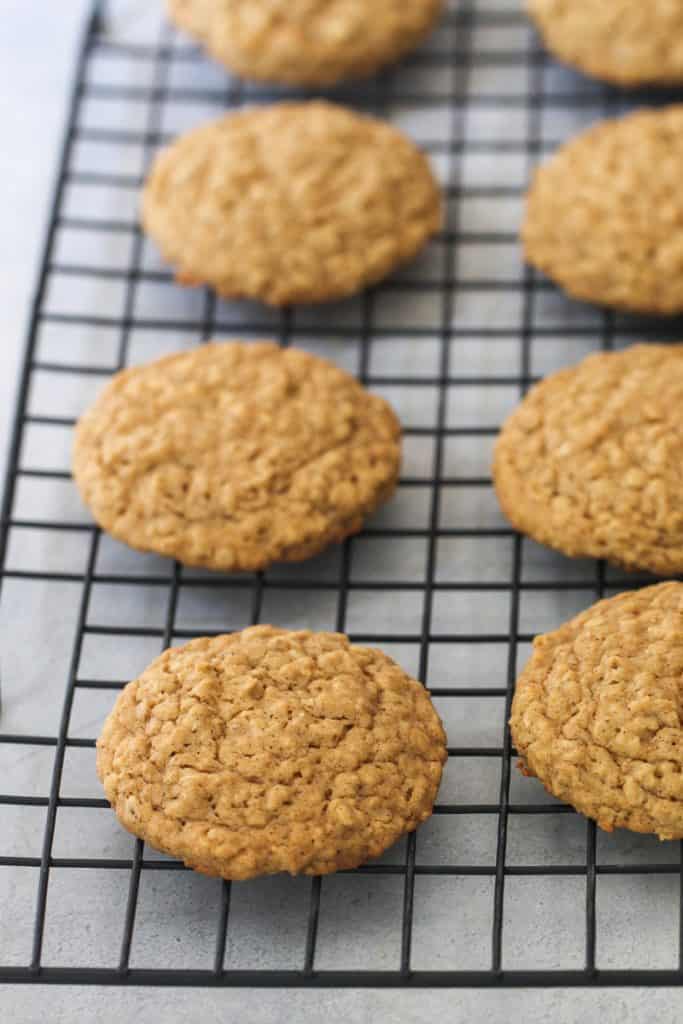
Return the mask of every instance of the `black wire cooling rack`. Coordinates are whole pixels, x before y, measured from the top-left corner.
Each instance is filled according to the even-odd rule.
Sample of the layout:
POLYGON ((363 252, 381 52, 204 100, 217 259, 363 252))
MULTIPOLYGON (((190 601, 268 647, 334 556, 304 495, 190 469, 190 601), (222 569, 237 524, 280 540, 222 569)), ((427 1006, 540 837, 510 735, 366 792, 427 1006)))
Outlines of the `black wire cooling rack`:
MULTIPOLYGON (((287 94, 234 81, 164 25, 160 12, 127 13, 114 1, 95 4, 84 37, 22 372, 2 515, 1 555, 5 626, 30 656, 4 677, 0 763, 13 788, 0 796, 0 981, 109 984, 299 986, 442 986, 676 984, 682 981, 681 848, 642 837, 604 835, 515 771, 507 720, 516 671, 532 637, 603 595, 642 582, 613 576, 601 564, 568 562, 513 534, 498 513, 488 468, 491 446, 501 419, 534 379, 595 349, 653 335, 652 324, 578 308, 522 266, 516 242, 521 200, 531 167, 566 136, 598 117, 653 98, 621 95, 557 68, 546 58, 516 2, 463 0, 452 7, 432 41, 400 66, 367 83, 335 89, 331 96, 394 119, 428 150, 445 187, 448 224, 421 261, 357 300, 314 310, 269 311, 178 289, 138 231, 135 213, 140 182, 155 149, 175 133, 220 110, 287 94), (449 730, 449 765, 432 821, 377 863, 321 880, 279 878, 232 885, 199 877, 122 833, 96 787, 93 738, 118 689, 160 649, 185 638, 270 620, 282 625, 346 630, 355 641, 382 646, 427 683, 449 730), (74 418, 109 374, 128 364, 213 336, 274 337, 329 355, 394 402, 406 427, 406 466, 397 497, 359 536, 310 563, 234 578, 195 572, 124 549, 99 533, 75 499, 67 464, 74 418), (21 689, 24 670, 33 679, 28 695, 21 689)), ((680 323, 668 322, 653 330, 659 339, 683 336, 680 323)))

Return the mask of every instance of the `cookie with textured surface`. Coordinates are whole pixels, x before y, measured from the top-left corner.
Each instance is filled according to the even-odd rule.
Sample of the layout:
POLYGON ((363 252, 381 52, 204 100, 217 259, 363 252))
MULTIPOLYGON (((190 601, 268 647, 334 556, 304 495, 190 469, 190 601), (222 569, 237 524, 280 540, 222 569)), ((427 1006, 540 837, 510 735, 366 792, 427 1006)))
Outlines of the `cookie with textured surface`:
POLYGON ((560 60, 598 78, 623 86, 651 85, 671 85, 683 82, 683 5, 677 0, 608 0, 527 0, 527 10, 538 26, 548 48, 560 60))
POLYGON ((366 76, 399 59, 419 44, 433 28, 444 7, 444 0, 334 0, 166 0, 169 16, 177 26, 196 37, 213 57, 238 74, 247 78, 293 85, 331 85, 343 79, 366 76))
POLYGON ((173 557, 186 564, 222 570, 256 570, 276 561, 300 561, 360 530, 364 519, 393 493, 399 473, 401 453, 400 426, 389 404, 366 391, 352 376, 324 360, 294 348, 281 349, 273 343, 211 343, 117 374, 79 422, 76 431, 73 465, 75 483, 98 523, 113 536, 133 547, 173 557))
POLYGON ((680 427, 683 404, 683 345, 637 345, 615 353, 594 353, 577 365, 552 374, 533 388, 504 424, 496 444, 493 471, 495 487, 504 513, 516 528, 541 543, 575 557, 604 558, 630 569, 644 569, 663 576, 683 573, 683 504, 681 500, 681 468, 683 464, 683 434, 680 427))
POLYGON ((683 157, 683 104, 652 110, 640 110, 619 119, 600 122, 564 145, 536 171, 528 194, 522 240, 527 261, 579 300, 633 311, 663 315, 683 312, 683 191, 680 186, 683 157))
POLYGON ((593 606, 552 633, 536 638, 532 657, 518 679, 512 707, 511 728, 524 773, 537 776, 551 794, 570 804, 609 831, 619 827, 657 835, 663 840, 683 837, 683 583, 672 582, 618 595, 593 606))
POLYGON ((325 102, 282 103, 227 115, 179 138, 156 158, 144 191, 142 213, 144 228, 176 271, 180 283, 208 285, 223 296, 258 299, 275 306, 326 301, 350 296, 413 259, 442 224, 441 192, 425 157, 406 136, 387 123, 325 102))
POLYGON ((343 634, 293 632, 260 625, 232 635, 197 639, 182 647, 166 651, 122 691, 97 743, 97 769, 107 797, 124 827, 154 846, 202 872, 234 880, 280 872, 320 874, 353 867, 379 854, 430 816, 446 758, 445 734, 425 688, 380 651, 353 646, 343 634))

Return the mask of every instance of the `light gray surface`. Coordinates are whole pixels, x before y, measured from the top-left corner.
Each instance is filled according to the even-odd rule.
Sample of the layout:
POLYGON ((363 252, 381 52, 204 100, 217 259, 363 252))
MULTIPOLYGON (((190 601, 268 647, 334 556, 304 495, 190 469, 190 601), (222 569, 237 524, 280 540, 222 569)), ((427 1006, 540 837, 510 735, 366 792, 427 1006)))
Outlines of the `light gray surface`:
MULTIPOLYGON (((3 1015, 11 1021, 68 1020, 223 1020, 238 1012, 249 1022, 319 1019, 416 1021, 524 1018, 528 1021, 678 1019, 683 1002, 678 992, 325 992, 303 993, 4 988, 0 992, 3 1015)), ((81 3, 0 0, 0 101, 6 133, 0 159, 4 203, 0 287, 6 316, 0 378, 2 417, 7 422, 62 115, 81 3)), ((79 585, 9 581, 3 601, 3 732, 55 733, 72 649, 79 585)), ((209 966, 217 917, 218 883, 185 873, 144 873, 131 966, 209 966)), ((111 965, 118 953, 129 872, 59 870, 51 875, 43 963, 111 965)), ((598 891, 598 966, 674 967, 679 892, 675 877, 600 879, 598 891)), ((396 967, 399 947, 401 900, 399 878, 325 880, 317 967, 396 967)), ((505 967, 580 967, 583 959, 583 883, 579 877, 544 879, 510 878, 507 885, 505 967)), ((417 968, 488 967, 493 882, 491 878, 417 878, 413 965, 417 968)), ((292 967, 301 963, 309 881, 277 879, 235 887, 227 954, 233 967, 292 967)), ((372 374, 433 374, 437 371, 440 294, 405 296, 389 289, 376 296, 375 323, 396 329, 396 337, 372 342, 372 374), (399 337, 402 318, 435 330, 414 346, 399 337)), ((585 862, 586 824, 572 816, 511 817, 508 858, 512 865, 585 862)), ((418 634, 422 604, 417 594, 357 590, 350 593, 347 628, 395 633, 397 642, 383 645, 411 671, 417 670, 418 645, 400 643, 401 633, 418 634)), ((418 863, 495 863, 495 816, 437 816, 420 831, 418 863)), ((61 809, 56 823, 54 856, 130 857, 132 845, 108 812, 61 809)), ((501 686, 505 678, 505 644, 477 647, 435 643, 430 658, 430 685, 501 686)), ((32 869, 0 870, 0 961, 25 963, 30 946, 35 879, 32 869)), ((433 632, 506 632, 510 607, 505 594, 439 592, 433 608, 433 632)), ((439 542, 437 578, 442 582, 510 579, 511 541, 439 542)), ((423 579, 425 542, 366 539, 354 543, 351 579, 423 579)), ((161 628, 166 612, 162 591, 100 584, 94 588, 88 621, 101 625, 133 623, 161 628)), ((88 557, 89 536, 38 532, 12 535, 9 561, 13 567, 79 571, 88 557)), ((91 638, 85 643, 79 676, 127 679, 159 651, 159 638, 91 638)), ((500 698, 448 700, 438 701, 453 744, 499 744, 503 710, 500 698)), ((177 622, 184 630, 240 627, 250 610, 239 591, 181 591, 177 622)), ((355 370, 359 347, 323 336, 326 319, 360 324, 361 305, 353 302, 328 310, 303 310, 294 320, 294 340, 355 370), (321 341, 296 333, 296 325, 320 325, 321 341)), ((333 627, 337 610, 334 594, 299 595, 267 589, 263 617, 286 626, 333 627)), ((3 746, 0 751, 3 792, 44 796, 49 788, 53 751, 3 746)), ((444 802, 496 802, 500 762, 453 760, 439 798, 444 802)), ((516 399, 515 388, 453 389, 446 414, 449 426, 497 423, 516 399)), ((464 337, 452 344, 458 374, 517 373, 520 355, 517 339, 483 343, 464 337)), ((524 592, 519 613, 523 633, 551 628, 592 599, 590 591, 578 589, 559 594, 524 592)), ((88 520, 69 483, 23 482, 14 513, 88 520)), ((0 854, 39 856, 46 810, 0 807, 0 854)), ((490 489, 443 489, 440 520, 454 526, 503 525, 490 489)), ((521 322, 518 294, 459 291, 456 304, 458 326, 521 322)), ((78 414, 101 381, 66 376, 35 381, 31 407, 64 415, 78 414)), ((515 246, 496 247, 494 264, 485 246, 463 245, 457 256, 459 278, 517 280, 521 269, 515 246)), ((645 837, 600 836, 597 855, 602 864, 676 860, 677 849, 645 837)), ((111 358, 112 333, 50 331, 40 338, 45 358, 111 358)), ((63 277, 49 293, 50 308, 104 312, 120 309, 121 289, 116 283, 88 290, 63 277)), ((464 230, 513 230, 519 218, 519 200, 467 200, 458 212, 464 230)), ((567 562, 528 543, 522 573, 524 580, 594 580, 593 565, 567 562)), ((444 474, 487 475, 491 440, 457 437, 445 444, 444 474)), ((26 436, 24 465, 63 468, 68 464, 69 432, 32 428, 26 436)), ((140 315, 195 316, 198 296, 169 287, 141 287, 135 308, 140 315)), ((466 157, 461 168, 465 183, 520 184, 526 175, 525 161, 466 157)), ((436 395, 428 388, 383 388, 407 425, 434 424, 436 395)), ((68 749, 62 790, 64 796, 100 796, 91 750, 68 749)), ((167 572, 164 561, 135 554, 103 538, 96 567, 102 572, 167 572)), ((69 735, 93 737, 112 702, 112 693, 78 691, 69 735)), ((533 345, 532 371, 541 374, 582 356, 591 344, 571 336, 533 345)), ((467 128, 470 138, 523 137, 525 114, 492 109, 480 113, 467 128)), ((430 492, 406 487, 377 520, 392 525, 425 525, 430 492)), ((120 237, 96 244, 66 232, 58 250, 61 258, 127 262, 120 237)), ((597 315, 544 291, 537 302, 536 323, 601 323, 597 315)), ((194 342, 192 333, 133 332, 129 356, 133 363, 194 342)), ((395 119, 422 142, 443 138, 449 114, 398 109, 395 119)), ((72 194, 73 207, 99 216, 134 214, 135 194, 122 214, 120 194, 72 194)), ((479 92, 526 89, 526 69, 511 68, 495 81, 489 68, 477 68, 470 85, 479 92)), ((155 5, 122 2, 116 31, 154 32, 155 5)), ((406 476, 429 476, 430 439, 408 438, 406 476)), ((133 124, 139 110, 94 104, 85 112, 89 123, 133 124)), ((570 120, 563 111, 543 129, 548 141, 567 135, 596 114, 589 107, 570 120)), ((175 105, 165 131, 186 127, 216 110, 175 105)), ((329 552, 306 567, 310 577, 337 578, 339 553, 329 552)), ((540 787, 513 774, 512 800, 543 802, 540 787)), ((410 275, 437 273, 444 254, 436 244, 410 275)), ((479 31, 478 46, 519 45, 501 30, 479 31)), ((121 151, 103 159, 135 174, 139 155, 121 151)), ((219 319, 254 314, 254 309, 219 304, 219 319)), ((515 9, 516 2, 481 0, 480 8, 515 9)), ((208 84, 224 80, 207 62, 202 72, 208 84)), ((576 80, 554 71, 552 82, 577 87, 576 80)), ((385 855, 390 862, 404 856, 401 846, 385 855)), ((145 265, 159 266, 152 251, 145 250, 145 265)), ((438 174, 448 173, 443 159, 434 160, 438 174)), ((298 570, 273 570, 280 579, 298 570)), ((124 63, 125 75, 142 73, 124 63)))
POLYGON ((66 110, 65 103, 77 38, 87 0, 70 0, 58 5, 46 0, 0 0, 0 113, 4 140, 0 148, 0 179, 3 203, 0 236, 0 307, 3 311, 2 343, 0 347, 0 457, 3 471, 6 445, 30 299, 35 281, 44 225, 66 110))
POLYGON ((97 1020, 99 1024, 157 1024, 161 1021, 180 1024, 318 1024, 323 1021, 333 1024, 486 1024, 599 1024, 679 1024, 681 1003, 679 989, 644 990, 640 989, 517 991, 374 991, 352 992, 335 990, 251 992, 243 989, 219 992, 202 990, 152 989, 98 991, 74 988, 29 990, 0 988, 2 1010, 8 1010, 13 1024, 70 1024, 97 1020))

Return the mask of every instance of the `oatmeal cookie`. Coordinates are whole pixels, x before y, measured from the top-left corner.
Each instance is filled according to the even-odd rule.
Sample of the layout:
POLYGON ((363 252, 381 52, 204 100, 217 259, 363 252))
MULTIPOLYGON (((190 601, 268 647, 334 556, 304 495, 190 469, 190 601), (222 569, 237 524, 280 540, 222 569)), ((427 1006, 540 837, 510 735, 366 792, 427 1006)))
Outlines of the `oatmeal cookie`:
POLYGON ((560 60, 588 74, 622 86, 655 85, 673 85, 683 82, 683 5, 677 0, 607 0, 527 0, 527 10, 538 26, 548 48, 560 60))
POLYGON ((103 529, 132 547, 173 557, 186 564, 221 570, 257 570, 275 561, 300 561, 360 530, 364 519, 393 493, 399 473, 401 449, 400 426, 388 403, 365 390, 353 377, 324 360, 294 348, 281 349, 273 343, 212 343, 118 373, 77 425, 73 464, 75 481, 84 500, 103 529))
POLYGON ((206 284, 226 297, 258 299, 274 306, 321 302, 350 296, 413 259, 442 224, 442 194, 425 157, 401 132, 386 123, 325 102, 282 103, 227 115, 179 138, 157 157, 144 190, 142 216, 144 228, 176 271, 177 281, 190 285, 206 284))
POLYGON ((214 58, 245 78, 293 85, 330 86, 344 79, 366 76, 395 61, 417 46, 431 31, 444 6, 444 0, 269 0, 166 0, 169 16, 177 26, 196 37, 214 58))
POLYGON ((317 875, 354 867, 379 854, 430 816, 446 758, 445 733, 425 689, 381 651, 353 646, 343 634, 294 632, 259 625, 231 635, 197 639, 180 648, 167 650, 123 690, 104 726, 97 747, 97 769, 107 797, 123 826, 156 848, 179 858, 195 870, 235 880, 284 871, 317 875))
POLYGON ((683 312, 683 190, 680 186, 683 157, 683 104, 654 110, 641 110, 624 117, 599 123, 567 143, 536 171, 528 195, 522 238, 526 260, 574 297, 584 301, 637 312, 665 315, 683 312))
POLYGON ((683 839, 683 583, 669 582, 601 601, 553 632, 536 638, 531 659, 519 677, 512 707, 511 730, 525 774, 537 776, 549 792, 591 818, 607 831, 619 827, 657 835, 662 839, 683 839))
POLYGON ((516 529, 570 556, 604 558, 630 569, 642 569, 665 576, 683 572, 683 503, 681 499, 681 468, 683 464, 683 431, 680 424, 683 405, 683 345, 637 345, 615 353, 594 353, 577 365, 553 374, 531 389, 519 407, 506 419, 496 445, 493 470, 495 487, 503 510, 516 529))

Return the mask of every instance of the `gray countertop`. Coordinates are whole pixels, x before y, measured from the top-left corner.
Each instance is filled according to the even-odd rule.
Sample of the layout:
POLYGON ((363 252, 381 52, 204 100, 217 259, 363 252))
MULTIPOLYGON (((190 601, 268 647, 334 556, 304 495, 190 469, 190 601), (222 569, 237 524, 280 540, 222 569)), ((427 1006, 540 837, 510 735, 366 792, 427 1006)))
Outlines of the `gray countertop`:
MULTIPOLYGON (((359 1022, 538 1022, 680 1020, 683 993, 666 989, 449 991, 122 989, 4 986, 0 988, 0 1015, 14 1024, 131 1020, 157 1022, 245 1020, 249 1024, 330 1020, 359 1022)), ((4 456, 31 294, 33 287, 85 0, 5 0, 0 5, 0 106, 3 128, 0 169, 3 209, 0 254, 0 303, 4 314, 0 366, 0 427, 4 456)), ((73 638, 76 593, 49 589, 29 596, 20 587, 8 586, 2 614, 3 709, 0 732, 55 734, 73 638), (49 645, 36 642, 37 622, 49 645)), ((199 876, 157 872, 144 900, 133 952, 135 962, 193 966, 211 951, 206 926, 217 893, 199 876)), ((640 878, 610 893, 610 918, 599 921, 601 965, 674 966, 678 891, 670 876, 640 878)), ((563 888, 511 886, 507 896, 508 966, 581 966, 582 896, 569 875, 563 888)), ((127 879, 92 881, 95 873, 67 872, 51 881, 52 919, 45 939, 44 960, 57 964, 112 957, 111 924, 121 912, 127 879)), ((390 886, 366 893, 363 880, 351 905, 332 880, 327 888, 329 933, 321 935, 320 966, 386 966, 396 956, 396 895, 390 886)), ((489 898, 488 880, 471 879, 458 896, 459 927, 455 936, 445 927, 455 909, 448 885, 437 884, 424 894, 415 928, 415 966, 448 966, 453 958, 476 967, 486 941, 478 923, 489 898)), ((231 956, 248 967, 277 965, 301 931, 297 882, 275 880, 250 889, 249 907, 236 896, 231 956)), ((522 832, 511 826, 508 857, 527 862, 581 863, 585 855, 585 824, 575 816, 525 816, 522 832)), ((436 865, 442 856, 485 859, 496 848, 489 820, 462 821, 455 835, 441 817, 420 832, 420 857, 436 865)), ((130 840, 103 811, 96 827, 89 815, 85 840, 76 814, 70 824, 61 810, 54 843, 56 856, 94 855, 130 857, 130 840)), ((0 959, 24 956, 33 923, 29 890, 19 868, 14 878, 0 878, 0 959)), ((0 751, 4 793, 46 792, 51 765, 49 757, 9 747, 0 751)), ((465 736, 482 745, 500 742, 500 709, 475 701, 455 714, 442 705, 452 744, 465 736)), ((555 625, 589 600, 581 590, 528 601, 521 609, 521 627, 531 632, 555 625)), ((407 543, 390 553, 363 540, 359 573, 420 573, 424 553, 407 543)), ((486 550, 440 551, 442 570, 493 577, 510 555, 504 544, 491 543, 486 550)), ((481 605, 434 607, 435 628, 455 612, 472 631, 505 629, 508 606, 484 594, 481 605)), ((623 863, 676 857, 652 840, 622 836, 598 841, 598 857, 623 863)), ((13 557, 56 567, 83 557, 78 538, 17 547, 13 557)), ((139 669, 153 652, 142 645, 118 652, 88 649, 88 676, 106 676, 116 652, 121 678, 139 669)), ((3 818, 3 839, 18 848, 39 850, 45 811, 36 807, 36 814, 3 818)), ((287 625, 317 624, 329 629, 323 600, 293 609, 271 591, 270 617, 287 625)), ((99 796, 90 761, 70 750, 63 783, 76 795, 99 796)), ((371 601, 375 624, 395 633, 415 619, 411 601, 382 603, 376 595, 371 601)), ((79 700, 72 715, 72 735, 93 736, 108 708, 96 692, 92 700, 79 700)), ((538 349, 533 372, 540 373, 582 356, 586 342, 569 337, 551 349, 538 349)), ((517 223, 518 200, 495 211, 473 200, 465 215, 491 227, 517 223)), ((567 569, 556 558, 529 544, 525 570, 543 580, 567 569)), ((476 802, 498 779, 484 770, 474 778, 447 779, 444 785, 476 802)), ((201 593, 179 609, 188 627, 210 622, 216 607, 201 593)), ((391 396, 405 419, 419 424, 426 413, 406 389, 391 396)), ((480 346, 463 338, 459 349, 462 373, 482 371, 480 346)), ((489 452, 464 448, 457 453, 458 467, 473 475, 481 472, 489 452)), ((369 613, 368 595, 359 590, 348 607, 349 629, 359 629, 369 613)), ((461 664, 475 686, 500 667, 490 651, 486 662, 461 664)), ((396 349, 389 355, 392 372, 420 372, 414 352, 396 349)), ((510 115, 493 110, 472 132, 509 131, 510 115)), ((440 132, 439 125, 405 110, 396 117, 408 130, 440 132)), ((101 556, 111 567, 131 566, 131 555, 103 540, 101 556)), ((484 417, 489 421, 504 415, 510 397, 490 390, 484 417)), ((423 515, 419 504, 397 501, 386 524, 423 515)), ((152 357, 167 341, 148 337, 134 340, 135 358, 152 357)), ((81 409, 89 394, 66 387, 59 400, 71 414, 81 409)), ((480 410, 468 390, 457 409, 464 422, 476 426, 480 410)), ((140 622, 156 623, 158 607, 150 598, 129 609, 140 622)), ((100 620, 116 622, 117 603, 102 592, 96 611, 100 620)), ((351 358, 344 345, 330 340, 318 349, 345 365, 351 358)), ((471 249, 469 268, 475 278, 487 274, 486 253, 471 249)), ((389 325, 401 322, 399 299, 376 313, 389 325)), ((501 273, 516 271, 519 257, 513 251, 497 253, 501 273)), ((40 450, 41 459, 63 459, 65 452, 52 442, 40 450)), ((550 293, 542 313, 550 323, 561 302, 550 293)), ((514 799, 527 799, 530 784, 514 776, 514 799)), ((493 324, 505 309, 502 298, 483 312, 493 324)), ((578 323, 592 323, 590 311, 561 309, 578 323)), ((481 182, 494 172, 479 161, 469 171, 481 182)), ((452 517, 483 514, 475 504, 450 510, 452 517)), ((407 454, 417 474, 425 455, 417 446, 407 454)), ((141 3, 118 3, 127 18, 135 20, 141 3)), ((323 556, 312 570, 324 577, 335 565, 323 556)), ((72 496, 51 497, 61 511, 74 509, 72 496)), ((241 610, 226 605, 218 611, 235 625, 241 610)), ((419 360, 436 360, 436 344, 421 347, 419 360)), ((508 374, 508 350, 489 346, 508 374)), ((133 556, 143 573, 162 563, 133 556)), ((568 135, 575 125, 558 119, 556 136, 568 135)), ((380 375, 387 352, 379 344, 375 356, 380 375)), ((430 317, 415 298, 409 315, 430 317)), ((482 3, 490 8, 513 10, 512 2, 482 3)), ((445 672, 448 666, 435 656, 432 672, 445 672)), ((460 318, 475 315, 462 297, 460 318)), ((484 91, 492 85, 482 71, 477 87, 484 91)), ((571 569, 579 582, 587 569, 578 564, 571 569)), ((401 654, 409 670, 415 650, 401 654)), ((504 46, 504 36, 481 43, 504 46)), ((496 508, 482 510, 498 524, 496 508)), ((36 400, 53 401, 49 390, 36 400)))

